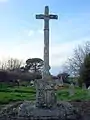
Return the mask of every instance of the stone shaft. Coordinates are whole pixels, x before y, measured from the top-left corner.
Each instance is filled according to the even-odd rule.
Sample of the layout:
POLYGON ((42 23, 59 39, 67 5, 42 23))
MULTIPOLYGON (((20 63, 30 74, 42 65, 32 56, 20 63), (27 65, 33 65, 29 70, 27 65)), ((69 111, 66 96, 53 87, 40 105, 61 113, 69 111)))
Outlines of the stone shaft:
MULTIPOLYGON (((43 79, 46 79, 47 76, 49 76, 49 18, 45 18, 47 19, 44 19, 44 63, 43 76, 42 75, 43 79)), ((49 8, 47 7, 45 7, 45 16, 48 16, 49 12, 49 8)))
POLYGON ((50 76, 49 69, 50 69, 49 62, 49 20, 52 19, 57 19, 57 15, 52 15, 50 14, 49 16, 49 8, 47 5, 45 8, 44 16, 43 14, 37 15, 36 14, 36 19, 44 19, 44 65, 42 78, 41 82, 40 80, 36 82, 36 87, 37 91, 36 96, 36 106, 40 107, 40 108, 44 107, 48 108, 49 107, 54 107, 56 104, 56 99, 55 90, 54 88, 55 84, 52 80, 51 78, 50 80, 50 76))
POLYGON ((49 20, 52 19, 58 19, 58 16, 56 15, 49 14, 49 7, 47 6, 45 6, 45 10, 44 14, 42 14, 36 15, 36 19, 44 19, 44 62, 43 75, 42 77, 44 80, 48 78, 47 77, 49 76, 49 68, 50 70, 49 61, 49 20))

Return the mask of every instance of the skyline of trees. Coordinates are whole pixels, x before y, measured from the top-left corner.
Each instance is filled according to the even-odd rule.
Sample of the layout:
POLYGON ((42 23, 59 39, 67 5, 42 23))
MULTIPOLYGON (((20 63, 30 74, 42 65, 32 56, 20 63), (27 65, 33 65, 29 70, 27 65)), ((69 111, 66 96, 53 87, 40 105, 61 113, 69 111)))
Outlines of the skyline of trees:
MULTIPOLYGON (((74 49, 73 53, 72 58, 68 59, 70 58, 67 58, 67 62, 68 60, 67 64, 64 64, 64 72, 69 72, 68 74, 72 75, 70 74, 72 74, 76 76, 79 75, 79 70, 80 70, 82 65, 84 61, 85 56, 89 53, 90 53, 90 41, 88 41, 83 44, 85 45, 78 45, 78 47, 74 49)), ((17 70, 21 69, 19 70, 23 69, 27 71, 30 70, 31 70, 35 72, 39 70, 37 69, 41 69, 43 65, 43 60, 40 58, 31 58, 27 59, 24 63, 23 60, 19 60, 18 58, 11 58, 9 59, 5 59, 4 61, 0 61, 0 69, 7 70, 17 70)), ((63 70, 63 65, 61 67, 63 70)), ((61 71, 58 71, 58 75, 59 73, 61 71)))

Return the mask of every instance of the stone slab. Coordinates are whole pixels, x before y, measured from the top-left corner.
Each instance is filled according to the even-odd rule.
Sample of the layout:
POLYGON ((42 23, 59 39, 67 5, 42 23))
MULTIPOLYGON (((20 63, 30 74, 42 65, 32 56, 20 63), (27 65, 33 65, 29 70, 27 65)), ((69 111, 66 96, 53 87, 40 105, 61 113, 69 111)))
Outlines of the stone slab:
POLYGON ((19 118, 20 117, 25 117, 29 116, 31 119, 40 120, 46 120, 50 119, 59 120, 77 120, 78 116, 78 112, 77 111, 71 104, 67 102, 61 102, 56 104, 58 105, 54 108, 41 108, 35 107, 35 105, 33 103, 29 102, 24 102, 24 103, 20 105, 18 113, 19 118))

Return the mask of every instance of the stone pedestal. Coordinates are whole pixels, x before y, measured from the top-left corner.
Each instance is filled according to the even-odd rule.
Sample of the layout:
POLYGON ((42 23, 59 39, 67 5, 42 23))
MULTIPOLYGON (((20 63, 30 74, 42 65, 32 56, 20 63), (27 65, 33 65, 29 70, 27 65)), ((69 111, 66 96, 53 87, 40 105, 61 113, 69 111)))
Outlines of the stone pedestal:
POLYGON ((61 102, 57 103, 56 96, 55 83, 52 79, 44 80, 40 79, 42 80, 38 80, 34 83, 36 83, 36 101, 33 103, 29 102, 31 101, 24 102, 24 103, 20 105, 18 113, 19 118, 20 117, 25 117, 25 118, 29 117, 30 119, 31 120, 77 120, 78 118, 78 113, 70 103, 66 102, 61 102))
POLYGON ((32 102, 28 101, 20 105, 19 109, 18 114, 19 117, 28 118, 31 120, 77 120, 79 116, 78 115, 78 111, 74 109, 74 107, 70 104, 67 102, 63 102, 57 103, 57 104, 56 106, 52 108, 53 107, 49 108, 40 108, 35 106, 35 103, 30 103, 32 102))
POLYGON ((36 83, 36 106, 40 108, 47 108, 45 107, 49 108, 57 106, 56 105, 57 99, 56 101, 56 97, 55 82, 54 81, 49 79, 50 80, 44 80, 40 79, 42 80, 38 80, 34 83, 36 83))

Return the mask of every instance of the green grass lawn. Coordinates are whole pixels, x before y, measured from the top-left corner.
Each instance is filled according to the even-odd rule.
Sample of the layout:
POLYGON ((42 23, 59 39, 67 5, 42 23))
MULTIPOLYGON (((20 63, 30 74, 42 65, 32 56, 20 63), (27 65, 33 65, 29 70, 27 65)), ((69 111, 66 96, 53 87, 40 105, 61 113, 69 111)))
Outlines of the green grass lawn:
MULTIPOLYGON (((22 87, 24 86, 17 87, 13 87, 4 86, 0 87, 0 104, 5 104, 16 101, 31 100, 35 100, 36 92, 35 88, 33 87, 22 87)), ((72 96, 69 95, 68 88, 63 88, 65 89, 59 90, 57 92, 57 99, 60 100, 68 101, 75 100, 90 100, 90 94, 88 94, 90 91, 88 93, 88 90, 83 90, 79 88, 76 88, 75 90, 75 94, 72 96)))
POLYGON ((0 87, 0 104, 6 104, 12 102, 18 101, 29 100, 35 100, 36 92, 35 88, 33 87, 27 87, 19 86, 21 87, 14 86, 16 87, 10 87, 6 85, 2 85, 2 87, 0 87))
POLYGON ((73 100, 71 101, 80 100, 90 100, 90 91, 88 90, 83 90, 79 88, 76 88, 75 91, 74 95, 70 96, 68 90, 69 89, 58 90, 57 93, 57 99, 60 100, 70 101, 73 100))

